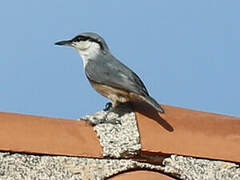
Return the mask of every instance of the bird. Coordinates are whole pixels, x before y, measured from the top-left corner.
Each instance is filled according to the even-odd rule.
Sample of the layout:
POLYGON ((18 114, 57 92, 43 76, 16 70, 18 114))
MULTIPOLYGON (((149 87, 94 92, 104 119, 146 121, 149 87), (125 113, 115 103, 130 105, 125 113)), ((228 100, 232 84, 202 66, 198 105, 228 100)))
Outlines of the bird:
POLYGON ((85 72, 85 74, 91 85, 96 91, 105 97, 111 100, 112 103, 106 105, 108 110, 109 107, 115 108, 119 105, 124 103, 133 102, 141 102, 146 103, 153 107, 157 111, 164 114, 164 111, 160 104, 153 98, 149 94, 143 82, 136 73, 117 59, 111 52, 107 44, 103 38, 99 34, 92 32, 85 32, 80 34, 69 40, 65 40, 61 41, 55 43, 55 45, 60 45, 69 46, 75 49, 80 55, 83 61, 83 65, 85 72))

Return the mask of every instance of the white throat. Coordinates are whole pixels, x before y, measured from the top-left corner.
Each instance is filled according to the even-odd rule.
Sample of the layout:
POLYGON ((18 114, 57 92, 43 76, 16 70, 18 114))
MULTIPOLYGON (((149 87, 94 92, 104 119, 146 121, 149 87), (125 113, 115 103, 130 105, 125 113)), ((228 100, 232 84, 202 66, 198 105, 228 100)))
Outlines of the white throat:
POLYGON ((75 48, 79 53, 82 58, 83 62, 83 63, 84 69, 85 67, 88 62, 88 61, 93 60, 97 57, 96 56, 100 53, 100 46, 99 44, 94 42, 93 42, 88 41, 84 42, 84 44, 78 45, 77 44, 75 48))

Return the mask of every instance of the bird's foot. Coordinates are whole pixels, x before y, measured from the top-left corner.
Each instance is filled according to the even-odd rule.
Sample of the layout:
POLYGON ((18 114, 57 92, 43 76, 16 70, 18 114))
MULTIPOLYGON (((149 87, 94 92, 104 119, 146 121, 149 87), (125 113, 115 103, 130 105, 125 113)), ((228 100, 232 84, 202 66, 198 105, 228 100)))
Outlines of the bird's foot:
POLYGON ((107 120, 107 117, 105 117, 103 118, 98 120, 98 123, 95 125, 100 124, 111 124, 115 125, 120 124, 121 126, 121 121, 117 119, 115 119, 107 120))
POLYGON ((103 110, 101 117, 97 116, 93 118, 89 118, 81 119, 87 121, 89 123, 94 126, 100 124, 111 124, 115 125, 120 124, 121 126, 121 121, 116 118, 119 116, 115 111, 115 108, 113 106, 111 102, 107 102, 109 103, 106 103, 105 108, 103 110), (109 118, 108 120, 108 117, 110 113, 114 113, 109 118))
POLYGON ((101 118, 99 118, 92 120, 91 121, 86 119, 86 121, 87 121, 93 125, 95 126, 96 125, 101 124, 105 124, 109 123, 114 125, 121 124, 121 121, 117 119, 117 116, 116 118, 110 117, 112 118, 108 119, 108 115, 111 113, 114 113, 117 114, 113 111, 115 111, 115 109, 112 104, 113 103, 110 102, 106 103, 104 110, 103 108, 104 114, 101 118))
POLYGON ((120 124, 121 126, 121 121, 117 119, 113 119, 109 120, 107 118, 107 114, 105 115, 101 118, 95 119, 87 119, 89 118, 85 119, 80 119, 83 120, 89 123, 93 126, 101 124, 111 124, 115 125, 120 124))
POLYGON ((116 125, 117 124, 121 124, 121 122, 115 118, 110 120, 108 120, 108 115, 112 112, 114 112, 114 108, 111 102, 107 102, 109 103, 106 103, 105 108, 102 110, 106 112, 106 113, 103 118, 102 117, 99 121, 99 124, 108 123, 116 125))
POLYGON ((113 106, 111 102, 107 102, 109 103, 106 103, 105 108, 104 107, 103 111, 111 111, 113 108, 113 106))

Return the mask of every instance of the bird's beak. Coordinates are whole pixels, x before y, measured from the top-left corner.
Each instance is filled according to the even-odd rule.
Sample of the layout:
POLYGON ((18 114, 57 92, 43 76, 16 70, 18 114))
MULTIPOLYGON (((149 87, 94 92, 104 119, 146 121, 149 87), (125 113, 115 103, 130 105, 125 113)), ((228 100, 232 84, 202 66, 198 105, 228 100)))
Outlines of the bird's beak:
POLYGON ((72 46, 72 41, 70 40, 66 40, 64 41, 60 41, 55 43, 55 45, 59 45, 72 46))

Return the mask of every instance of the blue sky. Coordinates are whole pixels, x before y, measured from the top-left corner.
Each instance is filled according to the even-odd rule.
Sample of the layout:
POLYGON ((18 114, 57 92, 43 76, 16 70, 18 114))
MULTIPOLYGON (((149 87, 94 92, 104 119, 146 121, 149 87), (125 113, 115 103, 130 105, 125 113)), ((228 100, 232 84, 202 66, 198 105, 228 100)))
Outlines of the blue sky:
POLYGON ((0 111, 11 112, 76 119, 86 114, 92 113, 103 108, 107 100, 92 89, 85 76, 81 59, 77 52, 70 48, 54 46, 54 42, 70 38, 82 32, 91 31, 96 32, 103 36, 114 55, 138 74, 144 82, 149 92, 159 103, 199 110, 236 116, 240 116, 240 81, 239 74, 240 60, 240 28, 239 13, 240 1, 207 0, 197 1, 159 1, 155 0, 149 1, 70 1, 57 0, 45 1, 26 1, 2 1, 0 9, 1 37, 0 50, 0 111))

